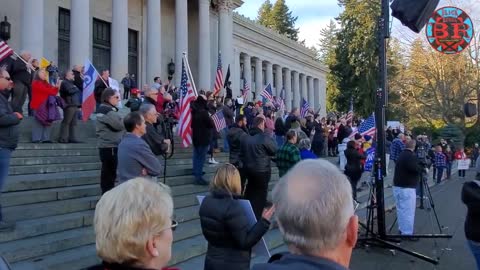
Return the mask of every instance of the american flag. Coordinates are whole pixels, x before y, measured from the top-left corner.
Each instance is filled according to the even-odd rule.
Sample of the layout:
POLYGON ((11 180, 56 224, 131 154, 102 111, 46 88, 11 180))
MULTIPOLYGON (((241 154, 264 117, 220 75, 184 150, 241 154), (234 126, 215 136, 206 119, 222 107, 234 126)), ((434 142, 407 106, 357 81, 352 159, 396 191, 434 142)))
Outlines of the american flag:
POLYGON ((221 54, 219 51, 218 58, 218 62, 216 76, 215 82, 213 95, 216 96, 219 94, 223 86, 223 74, 221 58, 221 54))
POLYGON ((6 58, 14 53, 14 51, 10 48, 6 42, 2 41, 0 41, 0 61, 4 60, 6 58))
POLYGON ((268 101, 272 102, 272 104, 274 103, 274 99, 273 97, 271 84, 269 83, 263 90, 260 95, 268 101))
POLYGON ((350 108, 346 116, 346 120, 352 122, 353 120, 353 102, 351 99, 350 104, 350 108))
POLYGON ((359 127, 357 133, 359 133, 363 136, 364 135, 374 136, 376 132, 376 128, 375 117, 373 113, 372 115, 367 118, 359 127))
POLYGON ((180 116, 178 124, 178 131, 179 135, 182 139, 183 146, 188 147, 192 142, 192 133, 191 124, 192 120, 190 104, 195 99, 195 95, 191 83, 190 78, 188 77, 184 61, 182 58, 182 72, 180 90, 181 95, 180 102, 180 116))
POLYGON ((218 111, 211 117, 215 125, 216 130, 219 132, 224 129, 226 128, 226 122, 222 111, 218 111))
POLYGON ((279 109, 282 113, 283 114, 285 110, 285 101, 284 103, 285 97, 285 90, 283 87, 280 93, 280 95, 281 96, 277 97, 277 104, 279 108, 279 109))
POLYGON ((250 90, 250 89, 247 83, 247 81, 244 77, 243 82, 243 95, 244 103, 245 103, 248 97, 250 90))
POLYGON ((300 111, 301 117, 304 118, 305 118, 307 114, 309 109, 310 109, 310 105, 309 104, 305 99, 304 97, 302 100, 302 105, 300 111))

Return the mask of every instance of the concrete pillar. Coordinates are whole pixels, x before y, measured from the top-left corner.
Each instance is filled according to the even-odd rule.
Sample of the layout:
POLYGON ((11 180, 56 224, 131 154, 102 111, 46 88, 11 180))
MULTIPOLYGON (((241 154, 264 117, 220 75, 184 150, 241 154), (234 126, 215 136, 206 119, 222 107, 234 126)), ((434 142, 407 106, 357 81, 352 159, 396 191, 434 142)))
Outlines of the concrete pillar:
POLYGON ((315 92, 313 85, 313 78, 310 76, 308 76, 307 79, 308 96, 308 100, 307 100, 310 105, 310 107, 314 109, 314 110, 318 108, 316 107, 315 107, 314 90, 315 92))
POLYGON ((326 77, 324 76, 319 79, 319 92, 320 106, 321 108, 320 113, 322 116, 326 116, 327 115, 326 104, 326 97, 327 99, 326 90, 326 77))
POLYGON ((199 36, 200 38, 198 42, 199 55, 198 56, 198 69, 199 73, 197 89, 211 89, 212 77, 211 79, 210 72, 211 63, 210 58, 210 0, 199 0, 199 36))
MULTIPOLYGON (((175 27, 176 31, 175 40, 175 47, 176 51, 175 58, 175 85, 179 86, 181 81, 181 77, 182 63, 183 53, 189 53, 188 52, 188 8, 186 0, 175 0, 175 27)), ((189 55, 187 54, 187 59, 189 55)))
POLYGON ((84 65, 86 59, 92 60, 90 56, 91 45, 92 35, 91 37, 90 10, 90 0, 71 0, 70 30, 70 66, 79 65, 84 65), (86 25, 86 20, 88 22, 86 25))
MULTIPOLYGON (((271 85, 273 89, 273 68, 272 63, 268 62, 266 62, 266 85, 271 84, 271 85)), ((275 95, 274 92, 273 94, 275 95)))
POLYGON ((322 108, 322 103, 320 99, 319 79, 318 78, 314 78, 313 80, 314 98, 314 104, 315 110, 323 109, 322 108))
MULTIPOLYGON (((219 2, 219 7, 218 5, 219 13, 219 50, 221 51, 222 59, 222 63, 224 71, 224 74, 226 74, 229 64, 230 66, 231 72, 235 71, 233 65, 235 64, 233 60, 233 20, 232 9, 233 7, 231 1, 224 0, 219 2)), ((232 84, 235 88, 234 79, 234 74, 230 73, 232 74, 232 84)))
POLYGON ((44 56, 44 22, 44 0, 23 0, 23 11, 21 20, 22 22, 22 46, 21 50, 26 50, 31 52, 32 58, 40 59, 40 57, 44 56))
MULTIPOLYGON (((162 64, 161 53, 161 0, 148 0, 147 7, 147 55, 146 60, 147 64, 146 69, 146 75, 147 73, 146 82, 152 85, 154 77, 161 77, 161 62, 162 64)), ((181 66, 181 62, 176 64, 181 66)))
POLYGON ((301 95, 300 101, 300 105, 303 99, 308 100, 307 83, 306 76, 307 75, 303 74, 304 73, 300 74, 300 97, 301 95))
POLYGON ((276 73, 275 74, 276 94, 275 92, 274 95, 279 96, 281 95, 281 92, 283 88, 283 80, 282 67, 278 65, 276 65, 275 68, 276 73))
POLYGON ((301 101, 300 95, 299 74, 297 71, 293 71, 293 103, 292 108, 299 108, 300 104, 300 99, 301 101))
POLYGON ((257 99, 263 89, 263 63, 261 59, 257 57, 255 60, 255 90, 257 99))
POLYGON ((284 84, 285 94, 285 99, 286 109, 288 112, 291 111, 292 107, 292 93, 291 84, 292 86, 291 79, 291 71, 287 68, 285 68, 285 80, 284 84))
POLYGON ((231 66, 231 74, 232 90, 232 94, 233 98, 235 98, 239 95, 240 95, 241 82, 240 78, 241 74, 240 59, 240 50, 238 49, 234 49, 234 53, 233 66, 231 66))
POLYGON ((112 29, 111 36, 112 34, 111 57, 111 77, 119 81, 123 78, 128 71, 128 0, 116 0, 112 2, 112 29))
MULTIPOLYGON (((252 70, 251 61, 251 57, 247 54, 243 54, 243 65, 244 71, 243 69, 244 74, 244 78, 246 82, 248 89, 252 90, 252 86, 251 84, 252 80, 251 76, 252 70)), ((250 94, 249 93, 248 98, 251 99, 252 95, 250 94)), ((242 87, 243 89, 243 86, 242 87)))

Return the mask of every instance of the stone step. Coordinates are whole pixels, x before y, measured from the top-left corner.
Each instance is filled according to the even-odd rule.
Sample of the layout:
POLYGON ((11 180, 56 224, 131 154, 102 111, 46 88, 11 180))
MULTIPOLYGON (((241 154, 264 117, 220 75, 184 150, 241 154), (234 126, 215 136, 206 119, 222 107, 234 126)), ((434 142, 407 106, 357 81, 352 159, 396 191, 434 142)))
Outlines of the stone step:
POLYGON ((10 166, 17 166, 36 165, 40 165, 59 164, 63 165, 64 164, 87 163, 92 162, 101 162, 98 155, 87 156, 89 155, 80 156, 76 155, 74 156, 62 156, 61 158, 57 157, 48 156, 42 157, 25 157, 19 158, 15 157, 10 160, 10 166))
POLYGON ((25 149, 15 150, 12 154, 12 159, 16 158, 35 157, 54 157, 77 156, 99 156, 98 149, 94 148, 87 148, 83 149, 45 149, 37 150, 25 149))
POLYGON ((50 143, 44 144, 36 143, 20 143, 17 148, 16 151, 21 150, 62 150, 83 149, 97 149, 96 143, 94 142, 90 142, 92 143, 80 143, 72 144, 50 143))
POLYGON ((64 187, 73 186, 94 184, 98 184, 99 182, 100 171, 97 170, 93 171, 84 171, 80 173, 76 172, 65 172, 45 174, 17 175, 9 175, 2 192, 9 192, 16 191, 40 189, 64 187))
POLYGON ((42 174, 64 172, 77 172, 95 170, 100 170, 101 166, 100 162, 91 162, 89 163, 63 164, 60 166, 56 164, 40 165, 13 166, 9 167, 9 175, 17 175, 38 174, 42 174))

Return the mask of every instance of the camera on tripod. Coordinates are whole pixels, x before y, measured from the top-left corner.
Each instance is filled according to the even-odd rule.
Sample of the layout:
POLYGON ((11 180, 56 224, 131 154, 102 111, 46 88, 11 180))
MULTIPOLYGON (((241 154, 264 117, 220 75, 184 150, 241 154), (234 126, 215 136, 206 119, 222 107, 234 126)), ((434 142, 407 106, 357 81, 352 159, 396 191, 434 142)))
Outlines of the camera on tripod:
POLYGON ((424 169, 424 170, 429 168, 431 164, 431 162, 428 156, 428 155, 429 146, 426 140, 427 139, 425 135, 421 135, 417 137, 416 151, 415 149, 415 151, 417 155, 419 165, 424 169))

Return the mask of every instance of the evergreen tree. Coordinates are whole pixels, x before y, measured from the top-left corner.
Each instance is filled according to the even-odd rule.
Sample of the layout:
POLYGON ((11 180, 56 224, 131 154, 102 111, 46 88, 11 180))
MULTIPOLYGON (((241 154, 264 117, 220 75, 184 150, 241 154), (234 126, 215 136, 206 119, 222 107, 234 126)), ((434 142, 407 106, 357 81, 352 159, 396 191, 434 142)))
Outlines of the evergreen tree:
MULTIPOLYGON (((324 65, 329 66, 336 64, 336 58, 335 53, 338 41, 337 40, 337 35, 338 29, 336 24, 334 20, 330 20, 330 23, 324 28, 320 30, 320 35, 321 35, 318 46, 318 58, 324 65)), ((339 111, 336 101, 337 96, 339 95, 339 91, 337 87, 337 82, 336 78, 332 73, 328 73, 327 76, 326 88, 327 96, 327 111, 339 111)))
POLYGON ((272 10, 273 6, 270 1, 271 0, 266 0, 261 6, 259 9, 257 18, 257 22, 262 25, 266 27, 271 28, 273 29, 274 25, 272 18, 272 10))
POLYGON ((271 14, 274 24, 274 29, 278 31, 279 33, 287 36, 291 39, 297 41, 298 39, 298 35, 299 29, 295 27, 295 22, 297 21, 298 17, 292 15, 292 11, 290 11, 284 0, 277 0, 273 6, 271 14))
POLYGON ((298 37, 299 29, 295 27, 295 23, 298 17, 294 17, 285 2, 285 0, 277 0, 273 6, 270 0, 266 0, 259 9, 257 18, 257 22, 262 25, 277 31, 281 34, 285 35, 293 40, 298 41, 298 37))

